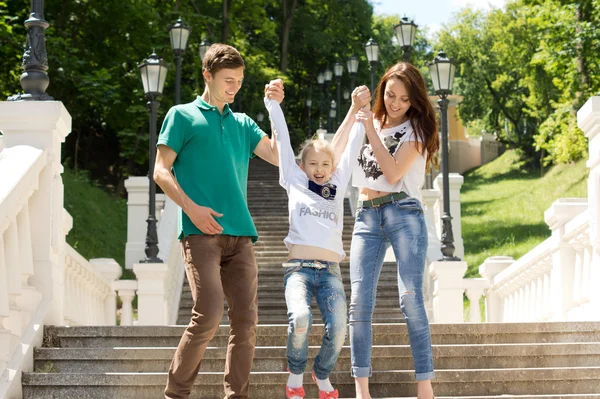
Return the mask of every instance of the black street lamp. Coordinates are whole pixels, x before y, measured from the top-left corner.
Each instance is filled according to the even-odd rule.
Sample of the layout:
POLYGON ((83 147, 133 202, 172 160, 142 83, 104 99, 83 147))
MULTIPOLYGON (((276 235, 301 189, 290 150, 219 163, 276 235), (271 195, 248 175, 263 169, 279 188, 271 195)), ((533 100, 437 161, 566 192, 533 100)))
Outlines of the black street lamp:
POLYGON ((153 177, 156 154, 156 143, 157 137, 156 126, 157 120, 158 99, 162 94, 168 70, 162 60, 153 52, 149 58, 144 60, 138 67, 141 75, 144 91, 147 99, 150 112, 149 164, 149 215, 147 221, 146 247, 145 248, 146 258, 140 261, 142 263, 163 263, 158 257, 159 250, 155 216, 156 210, 155 200, 156 192, 156 184, 153 177))
POLYGON ((317 82, 319 86, 320 95, 319 96, 319 119, 322 120, 324 111, 323 108, 323 86, 325 78, 325 77, 324 73, 320 72, 317 77, 317 82))
MULTIPOLYGON (((337 104, 340 104, 340 108, 341 106, 341 80, 344 68, 342 64, 338 62, 337 61, 334 65, 334 74, 336 78, 337 82, 337 104)), ((337 113, 336 124, 336 129, 340 124, 339 117, 340 113, 337 113)))
POLYGON ((28 29, 25 50, 23 57, 22 66, 24 71, 19 79, 23 90, 23 94, 18 94, 8 97, 8 101, 19 101, 23 100, 44 101, 49 101, 54 99, 45 92, 49 84, 49 78, 47 73, 48 65, 45 41, 45 30, 49 27, 49 23, 44 19, 44 0, 31 0, 31 12, 29 18, 25 21, 24 26, 28 29))
POLYGON ((199 45, 199 56, 202 63, 204 58, 204 57, 206 53, 212 44, 210 44, 212 43, 205 38, 204 38, 199 45))
POLYGON ((337 115, 336 108, 336 101, 334 100, 332 100, 330 104, 329 117, 329 130, 330 132, 334 132, 333 123, 335 121, 336 113, 337 115))
POLYGON ((169 31, 171 46, 175 56, 176 64, 176 86, 175 105, 180 104, 181 67, 182 56, 185 51, 188 38, 191 32, 191 28, 184 23, 180 16, 175 24, 169 26, 169 31))
POLYGON ((378 58, 379 48, 378 43, 371 38, 365 45, 366 55, 370 65, 371 73, 371 96, 374 96, 375 84, 375 75, 378 62, 378 58))
POLYGON ((351 82, 350 83, 350 91, 354 90, 355 81, 355 77, 358 69, 359 64, 359 60, 356 56, 352 55, 347 60, 347 68, 350 75, 351 82))
POLYGON ((448 97, 452 92, 455 70, 455 66, 452 60, 447 58, 446 54, 442 51, 440 51, 434 61, 428 64, 430 73, 433 83, 435 92, 440 98, 438 102, 441 111, 442 151, 443 194, 443 216, 441 217, 443 225, 442 230, 442 240, 441 251, 443 255, 441 261, 456 261, 461 259, 454 256, 454 241, 451 220, 449 189, 449 181, 448 170, 449 166, 448 155, 448 122, 447 118, 448 104, 448 97))
POLYGON ((403 51, 403 60, 409 63, 410 59, 410 54, 414 43, 415 35, 416 37, 417 26, 414 21, 410 20, 406 17, 402 17, 399 22, 394 28, 397 40, 399 44, 403 51))
POLYGON ((311 135, 311 110, 312 100, 309 96, 309 98, 307 98, 305 103, 308 111, 308 137, 312 136, 311 135))

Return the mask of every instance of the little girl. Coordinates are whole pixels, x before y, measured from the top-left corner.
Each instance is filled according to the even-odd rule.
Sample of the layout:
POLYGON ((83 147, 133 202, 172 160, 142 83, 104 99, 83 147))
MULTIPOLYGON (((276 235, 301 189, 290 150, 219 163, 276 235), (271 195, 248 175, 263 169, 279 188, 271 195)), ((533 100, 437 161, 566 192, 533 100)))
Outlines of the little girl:
POLYGON ((289 232, 284 241, 289 251, 288 262, 282 265, 286 268, 284 274, 285 294, 289 320, 287 347, 287 360, 290 373, 286 387, 286 397, 294 399, 304 398, 303 376, 308 356, 308 337, 312 321, 310 306, 313 295, 319 307, 324 325, 324 333, 321 348, 315 360, 312 375, 313 380, 318 386, 320 399, 338 398, 338 391, 330 384, 329 375, 334 367, 346 337, 347 308, 346 299, 339 263, 345 256, 342 239, 344 195, 364 136, 364 125, 358 122, 353 126, 348 143, 337 167, 334 163, 334 153, 328 142, 313 139, 302 149, 300 165, 297 165, 283 113, 277 101, 265 99, 265 104, 269 112, 279 152, 280 185, 286 189, 289 200, 289 232))

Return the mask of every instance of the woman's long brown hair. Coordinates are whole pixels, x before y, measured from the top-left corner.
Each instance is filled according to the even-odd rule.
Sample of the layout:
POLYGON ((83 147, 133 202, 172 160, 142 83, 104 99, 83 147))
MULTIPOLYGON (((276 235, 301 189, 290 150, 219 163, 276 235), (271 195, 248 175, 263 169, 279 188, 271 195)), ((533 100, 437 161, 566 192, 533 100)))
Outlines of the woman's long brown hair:
POLYGON ((411 123, 415 133, 423 144, 421 151, 422 156, 426 150, 427 164, 429 164, 439 148, 439 140, 436 114, 432 105, 428 97, 425 82, 420 72, 412 65, 406 62, 399 62, 387 70, 381 79, 376 90, 376 95, 373 107, 374 118, 380 122, 381 129, 385 126, 388 116, 384 101, 384 93, 387 82, 392 78, 396 78, 403 82, 408 92, 409 100, 411 105, 406 114, 411 123))

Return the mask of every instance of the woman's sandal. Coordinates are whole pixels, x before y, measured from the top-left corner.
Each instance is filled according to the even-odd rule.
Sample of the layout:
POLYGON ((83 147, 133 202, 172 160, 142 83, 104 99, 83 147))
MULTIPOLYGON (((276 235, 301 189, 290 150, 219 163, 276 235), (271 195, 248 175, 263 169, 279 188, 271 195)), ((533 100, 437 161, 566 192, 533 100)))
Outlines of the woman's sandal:
MULTIPOLYGON (((332 391, 326 392, 328 391, 323 391, 319 389, 319 399, 336 399, 340 396, 339 395, 337 388, 332 391)), ((318 385, 316 379, 316 377, 313 370, 312 374, 312 378, 314 383, 318 385)))
POLYGON ((290 388, 290 387, 286 385, 286 394, 287 398, 291 398, 295 396, 299 397, 304 398, 305 394, 303 387, 297 388, 290 388))

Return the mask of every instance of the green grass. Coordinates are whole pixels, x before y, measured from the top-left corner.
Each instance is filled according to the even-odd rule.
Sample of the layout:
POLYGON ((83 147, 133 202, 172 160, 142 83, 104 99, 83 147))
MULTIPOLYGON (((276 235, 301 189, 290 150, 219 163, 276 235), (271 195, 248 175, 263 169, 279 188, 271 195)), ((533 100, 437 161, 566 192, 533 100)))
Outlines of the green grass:
MULTIPOLYGON (((91 183, 88 178, 87 173, 83 172, 76 174, 73 170, 66 168, 63 174, 64 190, 64 206, 73 218, 73 227, 67 238, 67 242, 83 256, 87 259, 96 258, 113 258, 124 268, 125 262, 125 249, 127 229, 127 208, 126 201, 116 197, 102 188, 91 183)), ((129 270, 124 270, 122 279, 134 278, 133 273, 129 270)))
POLYGON ((462 232, 465 249, 465 259, 469 266, 467 277, 478 275, 478 268, 489 256, 511 256, 516 260, 547 238, 551 233, 544 220, 544 212, 557 198, 587 198, 587 184, 588 170, 584 159, 572 164, 554 166, 541 177, 539 171, 527 168, 516 152, 511 150, 492 162, 465 174, 461 194, 462 232))

